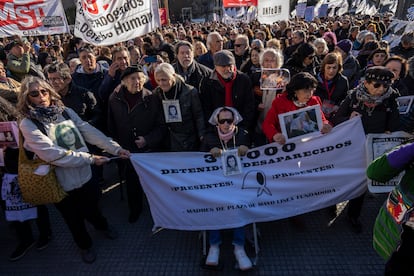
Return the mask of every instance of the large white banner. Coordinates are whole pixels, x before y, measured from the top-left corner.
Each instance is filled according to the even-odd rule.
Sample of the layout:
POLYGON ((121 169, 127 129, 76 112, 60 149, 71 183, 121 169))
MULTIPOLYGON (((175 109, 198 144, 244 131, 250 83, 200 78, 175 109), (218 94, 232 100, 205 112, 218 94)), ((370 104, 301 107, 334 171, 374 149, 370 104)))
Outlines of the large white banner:
POLYGON ((75 36, 79 37, 91 44, 96 45, 111 45, 137 37, 151 32, 161 26, 158 8, 158 0, 122 0, 118 1, 104 0, 77 0, 77 11, 75 23, 75 36))
POLYGON ((220 158, 216 159, 207 153, 193 152, 133 154, 131 160, 140 177, 142 185, 147 196, 155 226, 169 229, 190 230, 204 230, 232 228, 255 222, 271 221, 317 210, 358 196, 366 190, 366 178, 365 137, 360 118, 354 118, 334 128, 331 133, 314 138, 305 142, 297 141, 281 146, 275 143, 249 150, 248 154, 242 158, 243 172, 238 175, 224 176, 220 158))
POLYGON ((279 0, 261 0, 259 1, 258 2, 258 8, 257 18, 260 23, 265 24, 272 24, 277 21, 282 20, 288 20, 289 18, 289 1, 279 0))
POLYGON ((17 35, 20 36, 33 36, 65 33, 69 33, 69 28, 61 1, 51 0, 2 0, 0 3, 0 37, 5 37, 17 35))

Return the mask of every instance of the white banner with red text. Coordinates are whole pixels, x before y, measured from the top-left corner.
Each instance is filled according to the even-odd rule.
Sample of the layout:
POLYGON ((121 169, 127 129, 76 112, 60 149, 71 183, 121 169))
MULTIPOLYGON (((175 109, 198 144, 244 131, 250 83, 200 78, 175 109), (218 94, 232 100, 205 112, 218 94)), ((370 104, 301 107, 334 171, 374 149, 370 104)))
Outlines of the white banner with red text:
POLYGON ((58 34, 65 33, 69 33, 69 28, 64 10, 61 1, 51 0, 9 0, 5 1, 0 1, 0 37, 16 36, 32 36, 58 34))
POLYGON ((271 221, 314 211, 361 195, 366 189, 366 178, 365 137, 360 118, 354 118, 336 127, 328 134, 311 138, 305 142, 296 140, 283 146, 275 143, 251 149, 242 160, 242 174, 224 176, 220 157, 215 159, 209 153, 193 152, 132 154, 131 160, 139 176, 144 190, 147 196, 155 226, 169 229, 188 230, 207 230, 239 227, 250 223, 271 221))
POLYGON ((149 33, 161 26, 157 0, 123 0, 119 1, 103 0, 77 0, 77 10, 75 24, 75 36, 82 38, 85 41, 94 45, 112 45, 120 42, 129 40, 142 35, 149 33))

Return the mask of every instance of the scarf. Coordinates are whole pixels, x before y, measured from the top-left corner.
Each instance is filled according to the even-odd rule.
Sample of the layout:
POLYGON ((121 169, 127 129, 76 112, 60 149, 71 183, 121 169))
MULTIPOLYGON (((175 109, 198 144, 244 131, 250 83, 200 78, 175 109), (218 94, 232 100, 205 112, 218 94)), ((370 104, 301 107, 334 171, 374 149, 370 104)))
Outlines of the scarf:
POLYGON ((374 96, 370 94, 369 93, 363 84, 361 84, 356 88, 356 99, 360 102, 364 103, 367 107, 374 107, 380 104, 386 99, 390 97, 393 92, 393 90, 390 86, 385 93, 379 96, 374 96))
POLYGON ((236 71, 234 71, 232 77, 229 79, 223 79, 221 75, 218 72, 217 75, 220 82, 225 88, 225 106, 233 107, 232 96, 232 90, 233 84, 235 80, 237 73, 236 75, 236 71))
POLYGON ((195 71, 195 65, 193 61, 189 67, 188 67, 186 72, 185 73, 182 67, 178 62, 177 64, 177 73, 183 77, 186 82, 187 82, 189 78, 195 71))
POLYGON ((45 124, 55 122, 60 114, 65 110, 64 106, 51 105, 48 107, 38 106, 33 109, 30 110, 28 116, 31 119, 33 119, 45 124))
POLYGON ((234 134, 235 134, 236 126, 233 124, 230 129, 228 133, 222 133, 218 125, 217 127, 218 135, 220 139, 226 143, 233 138, 234 134))

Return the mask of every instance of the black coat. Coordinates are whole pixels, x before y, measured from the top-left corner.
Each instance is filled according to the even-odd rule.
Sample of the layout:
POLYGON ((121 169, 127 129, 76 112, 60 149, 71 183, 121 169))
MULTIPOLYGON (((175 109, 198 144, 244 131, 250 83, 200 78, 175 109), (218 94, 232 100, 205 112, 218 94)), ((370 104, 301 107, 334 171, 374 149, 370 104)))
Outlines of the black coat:
MULTIPOLYGON (((206 135, 204 139, 201 147, 201 151, 203 152, 207 152, 211 150, 212 148, 216 147, 221 149, 222 145, 219 138, 216 127, 213 128, 215 129, 210 129, 210 130, 206 135)), ((248 147, 250 144, 250 140, 248 132, 242 128, 238 127, 237 128, 234 141, 236 143, 233 143, 233 139, 229 140, 225 146, 229 149, 233 149, 241 145, 244 145, 248 147)), ((223 144, 225 143, 222 140, 223 144)))
MULTIPOLYGON (((232 90, 232 99, 233 107, 237 109, 243 118, 242 125, 245 129, 251 129, 254 122, 254 111, 255 109, 254 96, 250 79, 247 75, 241 72, 237 71, 232 90)), ((213 71, 209 77, 203 79, 200 85, 200 97, 205 117, 206 123, 216 108, 225 106, 225 88, 218 79, 217 72, 213 71)))
POLYGON ((144 97, 130 110, 124 95, 128 93, 125 87, 122 87, 118 93, 114 92, 109 98, 108 125, 108 129, 110 136, 124 148, 129 150, 132 152, 141 152, 158 151, 162 150, 162 143, 165 138, 166 140, 166 127, 163 115, 163 110, 159 98, 144 88, 144 97), (143 136, 146 141, 146 146, 139 149, 135 143, 135 139, 139 136, 143 136))
MULTIPOLYGON (((318 80, 318 84, 316 89, 314 95, 320 97, 322 104, 325 100, 325 105, 328 101, 338 107, 345 98, 349 89, 348 81, 346 77, 339 73, 332 81, 332 83, 329 87, 331 95, 329 95, 323 80, 319 75, 318 80)), ((327 110, 323 104, 322 109, 324 112, 326 118, 329 119, 332 113, 327 110)))
MULTIPOLYGON (((365 134, 374 133, 383 133, 387 131, 393 132, 400 130, 400 126, 398 106, 396 100, 399 95, 395 90, 388 98, 384 99, 382 103, 377 105, 371 111, 363 102, 358 100, 356 96, 356 90, 359 86, 350 92, 341 104, 338 110, 330 121, 335 125, 337 125, 349 119, 352 112, 355 111, 361 114, 361 118, 365 134)), ((359 85, 363 86, 364 84, 359 85)))
POLYGON ((196 61, 194 61, 190 66, 188 70, 190 71, 189 75, 185 76, 184 75, 182 67, 178 62, 173 64, 173 65, 175 72, 182 76, 185 80, 186 83, 197 88, 198 89, 200 85, 201 81, 204 77, 208 77, 212 72, 212 70, 206 66, 205 66, 201 64, 196 61))
POLYGON ((93 93, 90 91, 71 82, 69 89, 66 95, 60 97, 65 106, 69 107, 75 111, 79 116, 82 120, 86 121, 97 128, 98 123, 101 118, 101 110, 93 93))
POLYGON ((176 99, 179 100, 182 122, 168 123, 166 124, 168 129, 169 138, 164 141, 169 143, 164 147, 172 151, 198 151, 200 146, 200 138, 205 135, 205 125, 202 107, 197 89, 177 79, 175 85, 165 94, 159 87, 154 90, 154 94, 158 97, 160 102, 166 97, 169 100, 173 99, 176 92, 176 99))

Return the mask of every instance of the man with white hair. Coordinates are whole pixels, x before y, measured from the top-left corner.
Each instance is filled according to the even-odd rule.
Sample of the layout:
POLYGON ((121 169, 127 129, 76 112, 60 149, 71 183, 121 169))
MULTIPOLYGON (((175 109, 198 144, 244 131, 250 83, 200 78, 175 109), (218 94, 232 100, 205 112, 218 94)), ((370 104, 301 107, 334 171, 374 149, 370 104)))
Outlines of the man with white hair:
POLYGON ((242 64, 248 59, 249 59, 250 55, 249 38, 245 35, 238 35, 236 39, 235 40, 234 47, 234 51, 233 53, 235 58, 236 64, 236 68, 240 70, 242 64))
POLYGON ((206 66, 211 69, 214 69, 214 65, 213 56, 216 52, 223 50, 223 39, 221 35, 217 32, 212 32, 208 34, 206 43, 207 45, 208 52, 204 54, 199 57, 198 62, 206 66))

